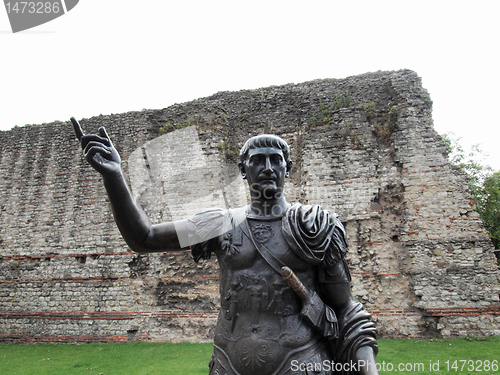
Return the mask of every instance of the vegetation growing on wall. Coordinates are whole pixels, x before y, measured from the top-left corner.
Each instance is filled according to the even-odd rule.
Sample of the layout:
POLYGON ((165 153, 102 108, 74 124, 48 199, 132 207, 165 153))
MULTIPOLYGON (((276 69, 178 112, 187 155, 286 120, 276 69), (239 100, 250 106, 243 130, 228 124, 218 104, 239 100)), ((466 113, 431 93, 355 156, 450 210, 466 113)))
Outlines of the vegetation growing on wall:
MULTIPOLYGON (((493 169, 489 166, 481 163, 482 152, 478 145, 473 146, 468 154, 459 143, 460 139, 456 139, 453 135, 444 134, 442 137, 448 151, 450 162, 459 166, 461 170, 467 174, 468 190, 473 197, 476 203, 476 208, 482 219, 484 226, 489 232, 496 250, 500 250, 500 171, 493 173, 493 169)), ((496 256, 500 262, 500 251, 496 251, 496 256)))
POLYGON ((330 125, 332 122, 334 113, 338 111, 342 108, 346 108, 351 107, 352 99, 347 89, 343 95, 336 94, 332 104, 326 105, 320 97, 319 104, 319 113, 307 113, 307 122, 308 126, 325 125, 330 125))
POLYGON ((228 137, 226 136, 218 143, 217 148, 221 151, 225 153, 228 157, 232 157, 240 155, 239 154, 239 149, 235 145, 231 143, 228 137))
POLYGON ((159 131, 160 135, 184 128, 194 125, 191 118, 188 118, 187 122, 174 123, 168 122, 164 125, 159 128, 159 131))
POLYGON ((213 132, 219 130, 223 130, 227 128, 228 124, 228 115, 223 111, 219 114, 202 116, 200 115, 192 117, 187 117, 186 120, 177 122, 169 121, 165 123, 164 121, 158 121, 158 119, 149 119, 153 122, 158 124, 158 130, 160 135, 191 126, 196 126, 199 131, 204 132, 213 132))
POLYGON ((373 127, 372 131, 378 141, 384 144, 388 145, 391 141, 391 137, 394 132, 398 129, 399 106, 394 106, 389 109, 387 108, 381 111, 377 109, 375 102, 371 101, 365 109, 365 113, 367 117, 368 121, 373 127))
MULTIPOLYGON (((500 171, 498 171, 484 181, 481 191, 481 194, 477 196, 476 204, 486 229, 490 232, 491 237, 496 249, 500 251, 500 171)), ((500 261, 500 252, 495 253, 500 261)))
POLYGON ((344 126, 341 131, 341 141, 343 145, 346 145, 349 141, 350 143, 354 149, 360 149, 362 145, 361 136, 358 131, 354 126, 354 125, 353 121, 344 121, 343 124, 344 126))

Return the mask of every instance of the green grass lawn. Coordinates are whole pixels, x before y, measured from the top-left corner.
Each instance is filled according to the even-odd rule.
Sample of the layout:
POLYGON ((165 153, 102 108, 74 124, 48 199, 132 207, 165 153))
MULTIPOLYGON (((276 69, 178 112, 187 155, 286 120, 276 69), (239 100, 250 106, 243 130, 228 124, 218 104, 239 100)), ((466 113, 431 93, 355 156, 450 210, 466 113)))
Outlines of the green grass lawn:
POLYGON ((389 339, 379 340, 379 354, 376 359, 382 367, 381 374, 397 373, 402 374, 477 374, 500 374, 500 337, 481 339, 460 339, 450 340, 428 339, 389 339), (386 362, 385 371, 382 371, 386 362))
MULTIPOLYGON (((212 350, 212 344, 164 343, 134 342, 132 343, 86 344, 77 345, 71 344, 0 344, 0 375, 20 374, 75 375, 96 375, 100 374, 113 375, 129 374, 134 375, 148 374, 177 375, 189 375, 208 374, 208 363, 212 350)), ((381 367, 381 374, 397 373, 402 374, 500 374, 499 366, 500 354, 500 338, 489 338, 482 340, 458 339, 454 340, 420 339, 385 339, 379 340, 380 351, 377 359, 381 367)))
POLYGON ((174 375, 187 374, 208 374, 208 362, 212 353, 212 344, 193 344, 183 343, 179 344, 140 342, 131 343, 87 344, 0 344, 0 375, 7 375, 13 374, 18 375, 77 375, 82 374, 89 375, 104 374, 108 375, 121 374, 141 375, 146 374, 170 374, 174 375))

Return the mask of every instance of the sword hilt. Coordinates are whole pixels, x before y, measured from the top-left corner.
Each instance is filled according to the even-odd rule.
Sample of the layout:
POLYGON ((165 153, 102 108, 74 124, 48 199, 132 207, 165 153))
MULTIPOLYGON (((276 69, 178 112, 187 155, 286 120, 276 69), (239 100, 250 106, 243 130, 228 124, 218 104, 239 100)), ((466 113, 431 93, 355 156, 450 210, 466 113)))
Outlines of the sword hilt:
POLYGON ((281 274, 284 279, 291 288, 299 297, 299 298, 305 302, 309 302, 311 299, 311 297, 305 286, 303 284, 293 271, 287 266, 283 266, 281 270, 281 274))

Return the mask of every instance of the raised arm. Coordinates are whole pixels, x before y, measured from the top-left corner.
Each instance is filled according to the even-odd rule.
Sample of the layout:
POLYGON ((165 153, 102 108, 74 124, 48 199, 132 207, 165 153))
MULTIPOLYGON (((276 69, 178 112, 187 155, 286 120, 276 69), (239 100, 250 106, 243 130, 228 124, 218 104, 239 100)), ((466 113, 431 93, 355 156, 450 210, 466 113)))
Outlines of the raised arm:
POLYGON ((91 166, 101 174, 111 205, 115 221, 127 245, 134 251, 141 253, 180 250, 179 241, 174 223, 170 222, 152 225, 146 214, 133 197, 125 178, 121 165, 121 159, 106 131, 103 127, 98 129, 98 134, 84 134, 80 125, 76 119, 72 117, 71 120, 77 137, 81 144, 84 156, 91 166))

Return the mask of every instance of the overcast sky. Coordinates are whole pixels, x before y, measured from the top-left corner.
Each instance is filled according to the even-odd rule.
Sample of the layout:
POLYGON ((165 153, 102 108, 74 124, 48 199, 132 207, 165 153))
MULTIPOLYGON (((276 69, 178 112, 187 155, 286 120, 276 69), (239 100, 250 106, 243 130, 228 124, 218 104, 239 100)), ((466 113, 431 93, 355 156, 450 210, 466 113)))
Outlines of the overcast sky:
POLYGON ((500 107, 500 54, 498 50, 500 31, 500 1, 450 1, 444 0, 420 1, 255 1, 81 0, 75 8, 62 17, 33 29, 12 34, 6 12, 0 8, 0 44, 2 48, 0 98, 0 130, 7 130, 13 127, 68 119, 72 116, 79 118, 144 109, 157 109, 227 90, 238 90, 301 82, 321 78, 340 78, 380 70, 412 69, 419 74, 434 103, 433 112, 435 128, 440 134, 454 132, 465 148, 478 143, 489 156, 485 163, 500 170, 500 120, 496 112, 500 107))

